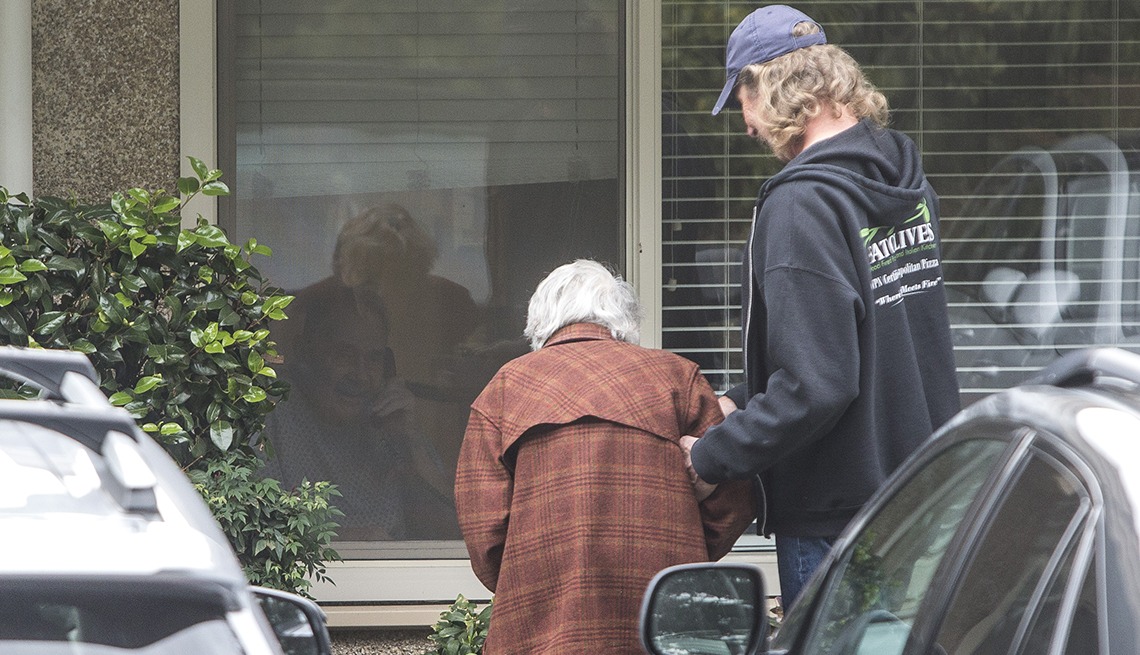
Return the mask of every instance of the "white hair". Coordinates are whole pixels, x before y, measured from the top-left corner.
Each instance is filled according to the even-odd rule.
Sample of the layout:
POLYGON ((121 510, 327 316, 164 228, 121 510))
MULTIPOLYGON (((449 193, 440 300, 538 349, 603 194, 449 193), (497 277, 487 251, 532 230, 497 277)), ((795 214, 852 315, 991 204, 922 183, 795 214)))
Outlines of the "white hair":
POLYGON ((592 260, 580 259, 556 268, 537 287, 529 302, 526 328, 523 333, 530 341, 533 350, 538 350, 562 327, 576 323, 594 323, 609 329, 614 338, 638 345, 641 319, 641 307, 634 288, 604 266, 592 260))

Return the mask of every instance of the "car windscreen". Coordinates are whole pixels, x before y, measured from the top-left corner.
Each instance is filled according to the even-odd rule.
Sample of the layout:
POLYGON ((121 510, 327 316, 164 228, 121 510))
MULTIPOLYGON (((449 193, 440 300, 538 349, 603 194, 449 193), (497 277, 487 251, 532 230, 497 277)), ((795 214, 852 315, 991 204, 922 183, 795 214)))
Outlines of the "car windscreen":
POLYGON ((208 589, 182 587, 177 584, 151 584, 128 580, 104 582, 56 579, 48 581, 24 580, 18 583, 0 580, 0 652, 16 655, 108 655, 122 653, 184 655, 243 653, 242 648, 226 620, 226 603, 222 594, 208 589))
POLYGON ((54 430, 15 420, 0 420, 0 517, 15 515, 40 515, 61 512, 102 516, 112 516, 122 513, 121 508, 104 489, 102 478, 108 473, 101 456, 80 443, 54 430))

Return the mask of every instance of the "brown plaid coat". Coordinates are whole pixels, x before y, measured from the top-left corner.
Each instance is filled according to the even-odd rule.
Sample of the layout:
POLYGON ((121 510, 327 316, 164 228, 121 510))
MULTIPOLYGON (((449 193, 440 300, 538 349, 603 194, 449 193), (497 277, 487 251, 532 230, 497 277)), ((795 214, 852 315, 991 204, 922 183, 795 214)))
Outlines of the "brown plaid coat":
POLYGON ((652 575, 673 564, 720 559, 752 520, 755 508, 748 482, 725 483, 699 507, 684 469, 679 436, 696 435, 723 419, 714 394, 695 364, 668 352, 643 348, 614 339, 604 327, 582 323, 561 328, 542 349, 505 364, 474 403, 456 471, 456 498, 460 524, 475 574, 496 596, 485 654, 520 653, 641 653, 636 630, 640 600, 652 575))

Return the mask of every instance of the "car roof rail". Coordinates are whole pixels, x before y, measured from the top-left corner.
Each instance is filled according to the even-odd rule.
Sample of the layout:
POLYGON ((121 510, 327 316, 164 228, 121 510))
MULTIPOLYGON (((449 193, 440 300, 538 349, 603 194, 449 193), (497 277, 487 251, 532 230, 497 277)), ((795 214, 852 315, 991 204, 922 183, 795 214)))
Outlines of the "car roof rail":
POLYGON ((106 399, 97 388, 99 376, 87 356, 77 351, 25 348, 13 346, 0 346, 0 375, 19 381, 32 384, 43 390, 43 397, 53 400, 65 400, 71 402, 107 404, 106 399), (102 403, 90 394, 90 385, 69 380, 68 373, 75 373, 94 384, 102 403))
POLYGON ((1135 384, 1140 384, 1140 355, 1118 348, 1105 347, 1085 349, 1067 354, 1045 367, 1036 375, 1023 384, 1048 385, 1062 387, 1073 387, 1091 384, 1097 377, 1104 376, 1119 378, 1135 384))

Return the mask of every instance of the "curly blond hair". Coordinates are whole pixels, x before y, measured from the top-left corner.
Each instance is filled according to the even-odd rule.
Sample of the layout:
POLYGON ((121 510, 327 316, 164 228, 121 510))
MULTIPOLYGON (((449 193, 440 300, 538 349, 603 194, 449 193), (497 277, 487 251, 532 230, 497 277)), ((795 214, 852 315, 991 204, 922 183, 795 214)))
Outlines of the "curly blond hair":
MULTIPOLYGON (((807 123, 827 106, 838 119, 845 106, 858 120, 869 119, 881 126, 886 126, 889 118, 889 108, 885 98, 864 75, 857 62, 841 48, 826 43, 798 49, 764 63, 747 65, 737 77, 737 89, 744 88, 749 98, 758 102, 756 120, 766 129, 768 142, 778 158, 787 161, 800 150, 807 123)), ((802 22, 795 26, 793 34, 798 37, 820 31, 814 23, 802 22)))

